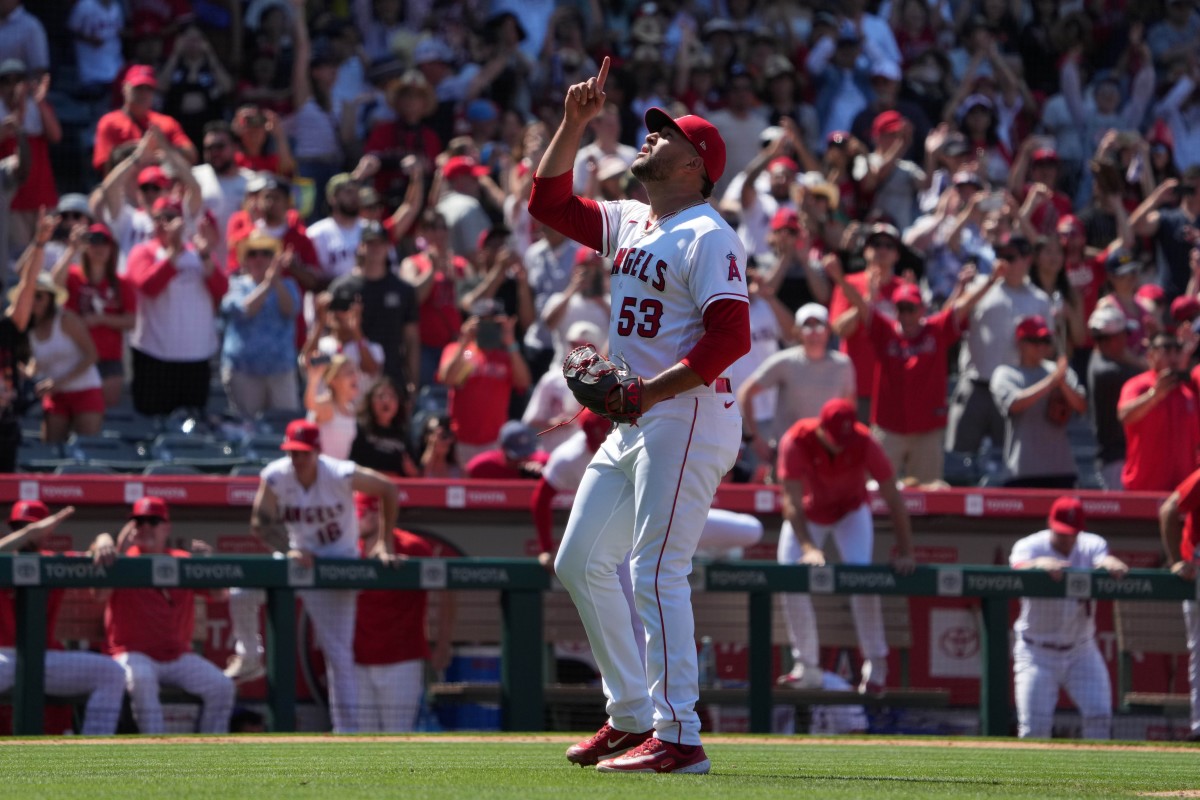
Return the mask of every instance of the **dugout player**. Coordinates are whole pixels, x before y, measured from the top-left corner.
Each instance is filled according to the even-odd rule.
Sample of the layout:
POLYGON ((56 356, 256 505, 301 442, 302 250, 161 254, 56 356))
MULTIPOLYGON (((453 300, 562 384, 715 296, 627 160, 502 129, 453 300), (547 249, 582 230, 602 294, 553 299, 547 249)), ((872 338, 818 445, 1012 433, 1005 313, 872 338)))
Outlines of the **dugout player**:
MULTIPOLYGON (((1019 617, 1014 625, 1014 690, 1018 714, 1018 737, 1050 738, 1060 688, 1064 688, 1080 712, 1083 739, 1109 739, 1111 732, 1111 686, 1108 670, 1096 643, 1093 601, 1087 600, 1021 597, 1019 617)), ((1085 517, 1081 500, 1065 495, 1053 502, 1048 519, 1048 528, 1017 541, 1010 554, 1010 566, 1016 569, 1041 569, 1060 580, 1063 569, 1104 569, 1118 579, 1129 570, 1126 564, 1108 552, 1107 543, 1101 536, 1084 531, 1085 517)))
MULTIPOLYGON (((892 466, 865 426, 857 422, 854 404, 840 397, 826 401, 818 418, 799 419, 780 439, 777 470, 782 486, 782 512, 784 517, 777 552, 780 564, 825 565, 823 546, 832 533, 844 564, 871 564, 875 535, 866 484, 869 477, 878 482, 878 491, 889 507, 897 544, 892 566, 904 575, 915 569, 910 522, 902 497, 896 487, 892 466)), ((880 694, 886 685, 888 648, 884 630, 881 598, 877 595, 853 595, 851 607, 863 660, 859 692, 880 694)), ((784 679, 810 689, 820 687, 819 644, 813 604, 808 594, 785 594, 782 601, 795 667, 784 679)))
MULTIPOLYGON (((192 651, 192 636, 195 624, 195 593, 192 589, 160 587, 156 588, 100 590, 96 596, 106 599, 105 626, 108 651, 124 669, 133 715, 141 733, 162 734, 165 728, 159 693, 162 684, 178 687, 202 700, 203 707, 198 726, 200 733, 227 733, 235 696, 235 685, 214 664, 192 651)), ((118 552, 131 556, 168 555, 177 558, 189 558, 188 552, 167 547, 171 528, 169 508, 164 499, 148 495, 134 503, 130 516, 115 542, 109 533, 101 533, 91 547, 99 559, 110 558, 118 552)))
MULTIPOLYGON (((1200 511, 1200 470, 1196 470, 1177 487, 1160 509, 1160 528, 1163 544, 1171 571, 1182 579, 1195 581, 1200 570, 1200 551, 1196 546, 1199 534, 1197 515, 1200 511)), ((1200 741, 1200 605, 1195 601, 1184 601, 1183 608, 1189 656, 1190 714, 1190 726, 1189 741, 1200 741)))
MULTIPOLYGON (((83 724, 80 731, 82 735, 110 735, 116 732, 125 690, 125 671, 112 658, 85 651, 65 651, 55 637, 55 629, 64 594, 62 588, 49 591, 47 614, 44 687, 47 694, 62 696, 88 695, 83 724)), ((17 502, 11 509, 9 520, 10 534, 0 540, 0 552, 60 554, 41 550, 40 545, 46 537, 54 533, 60 523, 72 516, 75 507, 69 506, 52 515, 44 503, 34 500, 17 502)), ((15 589, 0 590, 0 693, 10 690, 15 682, 16 654, 15 589)))
POLYGON ((562 122, 536 170, 529 206, 531 216, 612 260, 609 348, 626 361, 632 374, 643 378, 638 424, 618 424, 591 461, 579 489, 555 564, 556 573, 573 597, 603 676, 609 719, 597 734, 568 750, 570 760, 606 771, 707 773, 711 767, 700 741, 698 670, 688 575, 703 523, 717 485, 737 460, 742 418, 731 390, 727 369, 750 348, 745 252, 737 235, 707 201, 725 168, 725 143, 714 126, 694 114, 675 119, 655 107, 645 113, 648 136, 630 168, 650 201, 598 202, 572 195, 572 171, 583 130, 603 109, 610 59, 605 58, 597 76, 567 89, 562 122), (617 571, 631 549, 630 567, 637 610, 647 633, 644 665, 627 617, 617 571))
MULTIPOLYGON (((378 472, 321 454, 319 427, 305 418, 289 422, 281 448, 287 455, 268 464, 261 472, 261 482, 252 507, 251 532, 272 550, 311 568, 315 558, 359 558, 359 531, 353 495, 356 491, 379 498, 384 530, 394 529, 397 513, 397 493, 394 485, 378 472)), ((301 590, 300 594, 326 662, 331 722, 335 734, 356 732, 357 693, 353 652, 357 590, 301 590)), ((373 556, 391 564, 394 560, 392 537, 381 537, 373 556)))
MULTIPOLYGON (((450 664, 451 638, 456 616, 456 603, 452 592, 438 592, 437 642, 431 649, 426 632, 428 591, 364 590, 358 594, 354 646, 355 666, 358 688, 359 732, 410 732, 414 730, 424 688, 424 668, 427 661, 436 672, 441 672, 450 664)), ((382 535, 380 505, 377 496, 355 493, 355 502, 360 531, 359 552, 365 558, 377 551, 382 535)), ((431 543, 417 534, 396 527, 392 532, 393 552, 399 557, 433 557, 435 553, 431 543)))

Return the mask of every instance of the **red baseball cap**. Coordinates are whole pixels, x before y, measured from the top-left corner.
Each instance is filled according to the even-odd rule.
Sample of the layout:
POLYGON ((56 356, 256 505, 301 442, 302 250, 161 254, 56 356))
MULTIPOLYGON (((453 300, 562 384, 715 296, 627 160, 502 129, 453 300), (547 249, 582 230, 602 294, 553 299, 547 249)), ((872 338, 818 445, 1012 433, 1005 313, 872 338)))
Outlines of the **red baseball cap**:
POLYGON ((144 167, 138 174, 137 183, 138 187, 147 184, 153 184, 165 189, 172 181, 159 166, 155 165, 144 167))
POLYGON ((51 515, 47 506, 42 501, 32 500, 30 501, 19 501, 13 505, 10 514, 9 521, 31 523, 45 519, 51 515))
POLYGON ((802 229, 799 217, 797 213, 794 209, 786 208, 780 208, 775 214, 771 221, 770 227, 772 231, 776 231, 787 228, 798 232, 802 229))
POLYGON ((652 107, 645 112, 644 119, 648 132, 658 132, 669 125, 677 129, 692 145, 703 162, 708 179, 715 184, 722 176, 726 163, 726 145, 718 130, 708 121, 697 115, 687 115, 674 119, 662 108, 652 107))
POLYGON ((109 227, 103 223, 97 222, 90 225, 87 230, 88 234, 98 234, 107 238, 111 242, 115 240, 109 227))
POLYGON ((1059 159, 1057 152, 1052 148, 1040 148, 1033 151, 1031 158, 1031 163, 1044 162, 1053 162, 1057 163, 1059 159))
POLYGON ((1055 533, 1067 535, 1077 535, 1085 528, 1085 515, 1083 505, 1077 497, 1065 496, 1057 499, 1053 504, 1050 511, 1048 520, 1050 529, 1055 533))
POLYGON ((1162 302, 1165 298, 1165 293, 1162 287, 1156 284, 1144 284, 1135 292, 1135 297, 1157 304, 1162 302))
POLYGON ((1200 315, 1200 299, 1194 296, 1183 295, 1174 299, 1171 304, 1170 308, 1171 318, 1176 322, 1190 322, 1200 315))
POLYGON ((857 415, 854 406, 848 401, 843 398, 835 398, 826 402, 822 407, 819 417, 821 427, 835 444, 840 447, 844 447, 856 438, 857 415))
POLYGON ((169 520, 169 510, 166 501, 159 497, 153 496, 144 496, 134 503, 130 514, 130 518, 148 517, 158 517, 164 520, 169 520))
POLYGON ((490 173, 489 168, 478 164, 473 157, 466 156, 456 156, 448 159, 443 167, 443 175, 445 179, 450 180, 465 176, 481 177, 490 173))
POLYGON ((1060 218, 1055 229, 1059 235, 1066 235, 1078 232, 1082 234, 1083 230, 1082 224, 1078 217, 1069 213, 1060 218))
POLYGON ((902 283, 892 295, 892 302, 896 305, 903 303, 913 304, 919 307, 923 307, 923 300, 918 286, 911 283, 902 283))
POLYGON ((770 172, 777 168, 781 167, 793 173, 798 173, 800 169, 796 161, 786 156, 782 156, 773 159, 767 164, 766 171, 770 172))
POLYGON ((182 203, 178 200, 166 196, 157 198, 152 206, 152 215, 156 215, 165 211, 169 211, 181 216, 183 212, 182 203))
POLYGON ((893 110, 889 110, 879 114, 873 119, 871 130, 872 139, 878 140, 881 135, 895 133, 901 130, 906 122, 905 117, 897 111, 893 110))
POLYGON ((285 451, 320 452, 320 434, 318 425, 304 418, 294 420, 288 424, 285 433, 285 438, 279 449, 285 451))
POLYGON ((361 492, 354 492, 354 500, 357 517, 362 518, 366 513, 378 512, 380 508, 380 502, 378 496, 361 492))
POLYGON ((1016 338, 1019 342, 1021 340, 1040 339, 1049 337, 1051 333, 1045 318, 1040 315, 1033 315, 1024 318, 1019 322, 1016 328, 1016 338))
POLYGON ((132 65, 126 73, 124 80, 124 85, 132 87, 149 86, 157 89, 157 82, 153 68, 146 65, 132 65))

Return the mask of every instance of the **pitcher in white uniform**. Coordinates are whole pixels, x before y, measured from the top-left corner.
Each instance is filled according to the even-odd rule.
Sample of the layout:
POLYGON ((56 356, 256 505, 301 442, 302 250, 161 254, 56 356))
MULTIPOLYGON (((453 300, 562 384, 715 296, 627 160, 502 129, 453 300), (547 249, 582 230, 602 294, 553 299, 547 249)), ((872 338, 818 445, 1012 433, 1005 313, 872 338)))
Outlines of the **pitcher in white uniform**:
POLYGON ((696 644, 687 577, 715 488, 737 459, 742 423, 726 370, 751 347, 744 254, 739 238, 707 201, 725 166, 725 144, 715 126, 694 115, 673 119, 661 109, 652 108, 644 115, 649 133, 631 168, 646 190, 650 205, 635 201, 598 202, 572 195, 572 169, 584 127, 603 109, 609 62, 606 57, 597 76, 567 89, 563 119, 537 170, 528 208, 531 216, 611 259, 609 349, 643 380, 642 415, 636 424, 617 425, 591 460, 580 486, 554 567, 578 609, 603 678, 609 721, 592 737, 568 749, 568 760, 607 771, 707 773, 711 767, 700 741, 696 644), (629 621, 617 573, 628 552, 636 609, 646 632, 644 663, 629 621))
MULTIPOLYGON (((1089 600, 1034 598, 1022 597, 1019 616, 1014 626, 1014 685, 1018 714, 1018 735, 1022 738, 1050 738, 1060 687, 1065 689, 1080 711, 1083 739, 1107 739, 1111 735, 1112 697, 1109 673, 1095 640, 1094 603, 1089 600)), ((1055 501, 1050 511, 1048 528, 1019 540, 1011 550, 1010 565, 1017 569, 1039 569, 1048 571, 1059 580, 1063 569, 1104 569, 1118 579, 1128 571, 1128 565, 1108 552, 1107 543, 1101 536, 1084 531, 1085 521, 1082 503, 1076 497, 1064 496, 1055 501)))
MULTIPOLYGON (((354 500, 355 491, 380 498, 382 518, 390 529, 395 527, 397 508, 396 488, 386 477, 374 471, 321 454, 320 434, 316 425, 306 420, 295 420, 288 425, 281 449, 288 454, 263 468, 260 486, 254 502, 251 520, 252 533, 273 550, 312 568, 314 558, 358 558, 358 523, 354 500)), ((351 733, 357 730, 355 716, 357 701, 353 649, 357 590, 303 590, 298 593, 311 620, 326 662, 330 712, 334 733, 351 733)), ((391 537, 380 537, 381 549, 373 555, 387 563, 394 563, 391 537)))

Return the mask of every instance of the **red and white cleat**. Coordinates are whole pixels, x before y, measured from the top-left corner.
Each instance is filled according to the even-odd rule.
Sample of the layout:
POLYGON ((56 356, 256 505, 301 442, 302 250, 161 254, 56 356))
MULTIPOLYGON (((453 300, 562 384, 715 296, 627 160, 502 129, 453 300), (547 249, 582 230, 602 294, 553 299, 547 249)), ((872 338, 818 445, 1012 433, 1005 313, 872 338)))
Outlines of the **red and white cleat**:
POLYGON ((672 744, 652 737, 636 748, 621 756, 602 761, 597 766, 598 772, 648 772, 694 774, 706 774, 710 771, 711 763, 700 745, 689 746, 672 744))
POLYGON ((605 759, 611 759, 641 745, 652 736, 653 730, 637 733, 633 733, 617 730, 607 723, 593 736, 574 745, 565 752, 568 760, 581 766, 592 766, 605 759))

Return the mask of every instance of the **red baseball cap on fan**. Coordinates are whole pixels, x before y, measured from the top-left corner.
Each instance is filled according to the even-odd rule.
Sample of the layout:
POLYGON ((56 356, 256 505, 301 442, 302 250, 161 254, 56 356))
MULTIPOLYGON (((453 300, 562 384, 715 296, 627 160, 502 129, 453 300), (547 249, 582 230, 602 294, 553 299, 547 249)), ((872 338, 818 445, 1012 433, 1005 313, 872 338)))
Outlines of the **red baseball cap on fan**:
POLYGON ((835 444, 840 447, 844 447, 856 438, 857 413, 853 405, 843 398, 835 398, 826 402, 822 407, 819 417, 821 427, 835 444))
POLYGON ((881 135, 896 133, 902 130, 906 121, 905 117, 897 111, 893 110, 889 110, 881 113, 876 116, 872 122, 871 133, 872 139, 877 141, 881 135))
POLYGON ((166 502, 162 498, 154 496, 145 496, 136 501, 133 505, 130 515, 131 520, 141 517, 158 517, 165 521, 169 519, 169 510, 166 502))
POLYGON ((151 208, 152 215, 157 215, 164 212, 172 213, 180 217, 183 212, 183 206, 181 202, 169 197, 159 197, 153 204, 151 208))
POLYGON ((134 65, 129 68, 124 78, 124 85, 132 87, 150 86, 157 89, 157 81, 153 67, 145 65, 134 65))
POLYGON ((362 518, 366 513, 378 512, 380 508, 380 501, 378 496, 361 492, 354 492, 354 500, 357 517, 362 518))
POLYGON ((285 431, 284 440, 280 447, 281 451, 320 452, 320 434, 318 426, 314 423, 305 419, 296 419, 289 423, 285 431))
POLYGON ((40 501, 33 500, 31 501, 20 501, 14 504, 11 510, 9 519, 10 523, 15 522, 32 523, 45 519, 51 515, 47 506, 40 501))
POLYGON ((715 184, 723 174, 726 163, 726 145, 716 127, 706 120, 696 115, 687 115, 674 119, 662 108, 652 107, 645 112, 644 119, 648 131, 657 133, 668 125, 677 129, 695 149, 703 161, 707 178, 715 184))
POLYGON ((921 295, 919 287, 911 283, 905 283, 900 285, 893 294, 892 299, 893 304, 898 306, 903 303, 914 305, 920 307, 924 306, 923 299, 921 295))
POLYGON ((1053 504, 1050 511, 1048 520, 1050 529, 1055 533, 1075 536, 1085 528, 1085 516, 1083 506, 1080 500, 1075 497, 1065 496, 1057 499, 1053 504))
POLYGON ((162 169, 159 165, 152 165, 144 168, 138 173, 137 182, 138 187, 149 184, 164 188, 170 186, 171 180, 162 169))
POLYGON ((1040 315, 1034 315, 1023 318, 1016 327, 1016 338, 1018 341, 1023 340, 1034 340, 1043 339, 1049 337, 1051 333, 1046 320, 1040 315))

